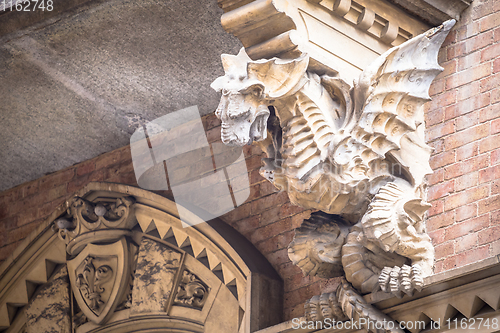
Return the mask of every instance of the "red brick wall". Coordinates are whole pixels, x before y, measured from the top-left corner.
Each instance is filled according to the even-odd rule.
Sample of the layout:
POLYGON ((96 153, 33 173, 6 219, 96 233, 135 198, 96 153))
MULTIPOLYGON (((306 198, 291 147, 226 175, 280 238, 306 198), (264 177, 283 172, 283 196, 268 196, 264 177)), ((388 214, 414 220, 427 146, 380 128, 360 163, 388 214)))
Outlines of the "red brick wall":
MULTIPOLYGON (((452 269, 500 253, 500 102, 500 56, 500 1, 476 1, 448 37, 440 55, 440 61, 445 69, 432 86, 431 91, 434 100, 427 105, 426 121, 428 143, 435 148, 430 164, 435 172, 429 179, 428 199, 432 204, 426 225, 436 247, 436 272, 452 269)), ((285 296, 284 315, 287 320, 303 314, 303 303, 307 299, 322 292, 334 291, 337 281, 306 277, 288 259, 287 246, 293 237, 293 232, 310 213, 291 205, 285 193, 277 193, 273 186, 258 174, 262 157, 259 147, 244 147, 251 186, 251 195, 244 205, 221 217, 246 237, 264 254, 284 280, 285 296)), ((136 185, 129 147, 127 146, 4 192, 0 194, 0 260, 4 260, 23 239, 58 205, 90 181, 105 181, 136 185)), ((212 114, 203 119, 209 142, 220 141, 220 123, 212 114)))
POLYGON ((4 260, 26 236, 30 233, 49 215, 62 203, 76 191, 92 181, 105 181, 129 184, 135 184, 135 177, 132 167, 130 151, 128 146, 105 154, 90 160, 59 171, 0 193, 0 261, 4 260))
POLYGON ((426 112, 427 140, 435 149, 430 163, 435 173, 428 178, 429 184, 428 199, 432 204, 427 222, 427 228, 434 242, 436 253, 436 273, 462 266, 500 253, 500 77, 500 1, 484 1, 475 1, 463 14, 461 20, 447 38, 440 53, 440 63, 446 69, 438 77, 431 87, 432 102, 428 103, 426 112))

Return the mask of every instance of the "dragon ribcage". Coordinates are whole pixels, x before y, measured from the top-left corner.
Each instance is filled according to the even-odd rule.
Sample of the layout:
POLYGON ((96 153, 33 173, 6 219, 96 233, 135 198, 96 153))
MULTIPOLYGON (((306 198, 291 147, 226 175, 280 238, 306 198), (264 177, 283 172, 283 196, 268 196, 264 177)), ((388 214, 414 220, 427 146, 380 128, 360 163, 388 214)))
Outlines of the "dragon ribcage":
POLYGON ((282 156, 284 160, 283 166, 288 177, 293 179, 302 180, 306 179, 310 174, 312 170, 327 159, 328 150, 328 146, 334 135, 332 126, 319 108, 311 100, 298 103, 297 107, 298 111, 296 116, 289 120, 283 130, 283 135, 282 156))

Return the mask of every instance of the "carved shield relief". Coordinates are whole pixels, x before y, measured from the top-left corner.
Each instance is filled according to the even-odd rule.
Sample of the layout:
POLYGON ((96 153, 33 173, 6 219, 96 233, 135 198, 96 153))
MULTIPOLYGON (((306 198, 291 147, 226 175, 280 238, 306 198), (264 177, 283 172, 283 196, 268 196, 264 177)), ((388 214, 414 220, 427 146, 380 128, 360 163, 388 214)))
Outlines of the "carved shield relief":
POLYGON ((101 324, 108 320, 113 313, 120 300, 123 293, 127 286, 129 272, 127 243, 124 237, 113 244, 101 245, 90 244, 85 247, 78 256, 67 262, 69 275, 74 296, 80 308, 87 318, 97 324, 101 324))

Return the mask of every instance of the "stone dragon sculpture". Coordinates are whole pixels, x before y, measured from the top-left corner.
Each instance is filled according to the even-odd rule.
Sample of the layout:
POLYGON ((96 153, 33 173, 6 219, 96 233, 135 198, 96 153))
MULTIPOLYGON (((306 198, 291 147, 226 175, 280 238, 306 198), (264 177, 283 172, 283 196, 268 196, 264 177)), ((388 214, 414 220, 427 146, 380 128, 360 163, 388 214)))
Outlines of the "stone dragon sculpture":
POLYGON ((423 278, 433 273, 434 251, 430 238, 426 233, 423 217, 430 205, 424 201, 426 175, 432 172, 428 162, 432 149, 424 142, 424 103, 430 99, 428 92, 431 83, 442 70, 437 61, 439 48, 456 21, 452 20, 385 52, 365 69, 352 87, 339 78, 319 75, 308 71, 308 56, 304 54, 296 59, 271 59, 251 60, 242 48, 238 55, 221 55, 225 74, 214 81, 211 87, 223 94, 215 115, 221 120, 221 136, 224 144, 242 146, 256 142, 266 154, 260 174, 280 189, 287 192, 292 204, 317 211, 296 230, 295 238, 289 246, 289 257, 305 274, 326 278, 345 276, 336 293, 315 296, 306 305, 306 317, 317 320, 328 317, 337 320, 365 317, 381 321, 389 318, 365 302, 360 295, 381 290, 400 297, 404 293, 409 295, 423 287, 423 278))

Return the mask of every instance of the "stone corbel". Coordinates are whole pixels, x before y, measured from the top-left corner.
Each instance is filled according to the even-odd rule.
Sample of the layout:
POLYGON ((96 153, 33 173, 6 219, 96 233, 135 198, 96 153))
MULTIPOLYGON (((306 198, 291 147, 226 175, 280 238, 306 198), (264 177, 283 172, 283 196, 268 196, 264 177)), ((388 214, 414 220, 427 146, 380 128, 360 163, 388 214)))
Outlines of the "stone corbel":
MULTIPOLYGON (((259 0, 251 1, 219 0, 218 4, 226 13, 220 18, 224 29, 238 38, 246 49, 247 53, 253 60, 276 57, 287 59, 294 59, 306 52, 310 57, 309 70, 321 75, 326 74, 339 77, 350 84, 377 57, 392 47, 399 45, 431 28, 428 21, 415 18, 412 12, 404 11, 398 6, 379 0, 259 0)), ((454 19, 458 15, 452 15, 454 19)))

